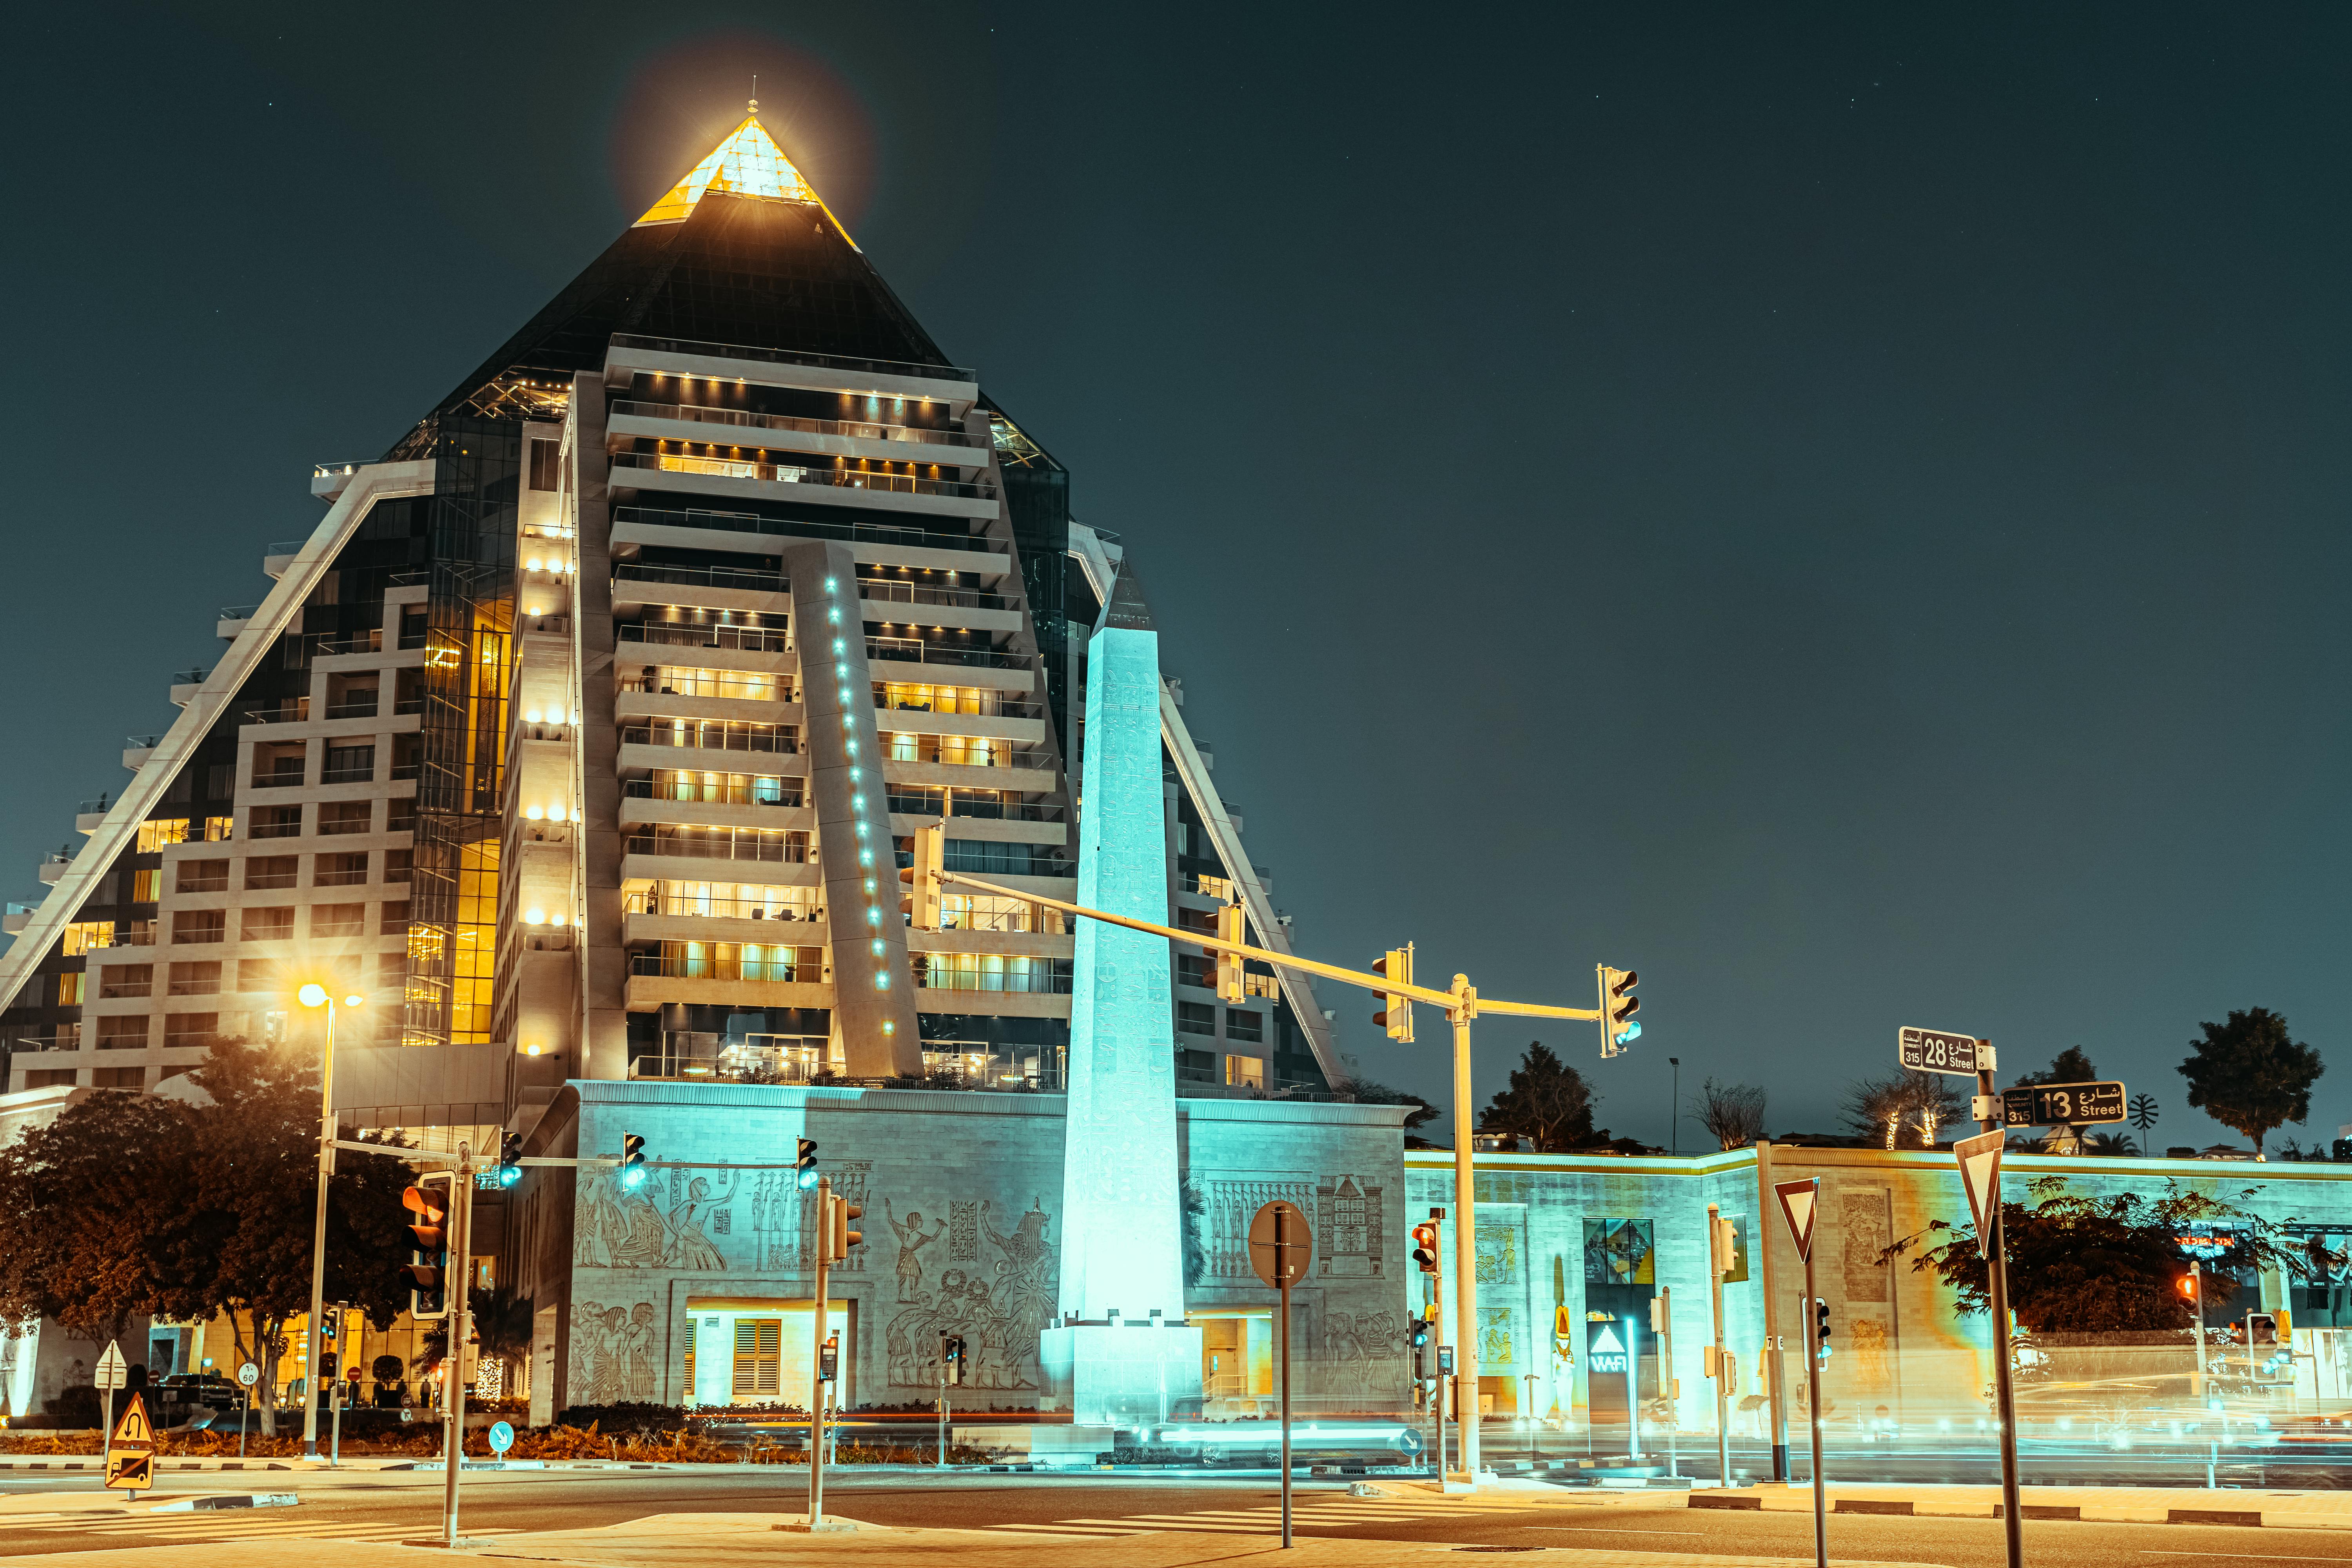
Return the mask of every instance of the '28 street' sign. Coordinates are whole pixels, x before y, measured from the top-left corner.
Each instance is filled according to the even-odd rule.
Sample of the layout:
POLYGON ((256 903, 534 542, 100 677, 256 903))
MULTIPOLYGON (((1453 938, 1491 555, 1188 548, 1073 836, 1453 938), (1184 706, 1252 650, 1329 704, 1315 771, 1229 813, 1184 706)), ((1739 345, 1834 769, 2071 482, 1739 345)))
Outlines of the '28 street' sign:
POLYGON ((1979 1069, 1978 1039, 1969 1036, 1904 1026, 1898 1033, 1898 1055, 1904 1068, 1973 1077, 1979 1069))

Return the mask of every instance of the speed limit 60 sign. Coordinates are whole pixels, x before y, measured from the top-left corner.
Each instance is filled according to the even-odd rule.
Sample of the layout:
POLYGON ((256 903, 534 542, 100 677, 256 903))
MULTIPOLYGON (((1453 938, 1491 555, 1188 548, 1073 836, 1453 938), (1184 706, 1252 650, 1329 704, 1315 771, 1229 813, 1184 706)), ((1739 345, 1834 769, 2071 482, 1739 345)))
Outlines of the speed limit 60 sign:
POLYGON ((2003 1091, 2003 1121, 2006 1126, 2057 1126, 2122 1122, 2126 1119, 2125 1084, 2117 1080, 2015 1088, 2003 1091))

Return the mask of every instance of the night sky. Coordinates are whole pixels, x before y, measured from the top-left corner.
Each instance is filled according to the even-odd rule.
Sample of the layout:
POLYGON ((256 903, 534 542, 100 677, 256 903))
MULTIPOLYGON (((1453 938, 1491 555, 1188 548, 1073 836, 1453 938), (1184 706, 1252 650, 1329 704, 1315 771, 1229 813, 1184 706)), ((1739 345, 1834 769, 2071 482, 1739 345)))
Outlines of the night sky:
MULTIPOLYGON (((2175 1067, 2201 1020, 2267 1005, 2333 1059, 2304 1139, 2351 1119, 2347 585, 2352 14, 2340 7, 1810 8, 1029 7, 574 5, 560 7, 51 7, 15 25, 5 99, 11 546, 0 860, 16 899, 82 799, 122 787, 121 737, 166 727, 172 671, 218 658, 215 608, 259 599, 263 545, 311 529, 309 464, 379 454, 740 119, 755 69, 766 121, 935 338, 1072 469, 1077 515, 1126 536, 1161 623, 1165 660, 1307 955, 1359 965, 1411 939, 1425 983, 1465 970, 1486 994, 1591 1005, 1597 961, 1641 970, 1648 1032, 1633 1056, 1600 1062, 1594 1026, 1480 1025, 1481 1099, 1538 1034, 1591 1078, 1613 1131, 1666 1142, 1670 1068, 1764 1084, 1771 1131, 1831 1129, 1847 1079, 1890 1068, 1902 1024, 1990 1035, 2010 1076, 2074 1044, 2164 1106, 2156 1147, 2231 1137, 2189 1108, 2175 1067)), ((1445 1029, 1428 1010, 1412 1047, 1377 1036, 1369 998, 1322 988, 1364 1073, 1445 1099, 1445 1029)))

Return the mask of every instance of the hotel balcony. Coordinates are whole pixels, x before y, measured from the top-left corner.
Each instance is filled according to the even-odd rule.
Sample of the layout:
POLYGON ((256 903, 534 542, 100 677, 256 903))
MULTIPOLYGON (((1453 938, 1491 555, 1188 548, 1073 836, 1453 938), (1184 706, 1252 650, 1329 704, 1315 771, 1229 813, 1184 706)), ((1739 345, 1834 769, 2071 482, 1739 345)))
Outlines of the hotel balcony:
POLYGON ((357 462, 322 463, 314 466, 310 488, 315 498, 330 502, 339 500, 362 465, 357 462))
POLYGON ((265 574, 274 579, 281 578, 291 566, 294 560, 309 542, 307 537, 287 541, 275 542, 266 545, 263 567, 265 574))
POLYGON ((224 607, 217 613, 216 625, 217 635, 224 640, 232 640, 242 632, 258 612, 259 605, 224 607))
POLYGON ((774 1007, 828 1007, 834 1002, 821 960, 799 961, 801 952, 821 953, 821 947, 782 941, 771 944, 741 944, 754 951, 724 960, 715 955, 676 957, 656 953, 632 953, 626 1006, 627 1012, 650 1012, 671 1003, 729 1005, 749 1009, 774 1007))
POLYGON ((696 609, 784 616, 790 614, 789 581, 782 574, 749 568, 690 567, 623 561, 614 566, 612 592, 613 608, 615 615, 638 615, 651 605, 675 605, 696 609))
POLYGON ((45 884, 53 886, 59 881, 71 864, 71 858, 58 854, 51 854, 41 860, 37 867, 38 879, 45 884))
POLYGON ((880 422, 824 419, 696 405, 622 400, 611 405, 608 435, 615 443, 644 439, 688 444, 751 445, 846 459, 950 465, 975 470, 987 468, 993 455, 988 441, 961 428, 930 428, 880 422))
POLYGON ((110 807, 108 795, 103 795, 94 799, 82 802, 77 807, 76 830, 86 835, 95 833, 103 823, 110 807))
POLYGON ((794 519, 694 507, 624 505, 614 508, 611 540, 616 554, 625 560, 635 548, 650 545, 702 550, 730 550, 761 554, 773 549, 761 541, 781 538, 823 539, 850 543, 860 564, 971 574, 991 581, 1001 580, 1013 572, 1012 557, 997 552, 982 535, 951 531, 931 532, 920 527, 879 521, 794 519))
POLYGON ((626 388, 635 374, 757 383, 884 398, 907 398, 947 404, 951 417, 961 418, 978 397, 978 373, 966 368, 629 334, 614 334, 604 359, 607 388, 626 388))
POLYGON ((612 455, 607 486, 616 499, 646 488, 721 497, 777 499, 779 486, 816 487, 824 493, 806 498, 832 505, 910 510, 946 517, 994 518, 1000 510, 994 484, 904 474, 685 454, 625 452, 612 455))
POLYGON ((787 662, 794 647, 786 628, 661 621, 623 621, 614 626, 616 662, 632 658, 634 648, 658 649, 661 662, 711 668, 730 668, 796 673, 795 666, 787 662), (756 656, 747 660, 732 657, 740 655, 756 656), (725 658, 709 657, 718 654, 730 656, 725 658))
POLYGON ((623 773, 659 769, 694 769, 707 771, 772 770, 781 773, 801 770, 797 725, 682 719, 668 722, 637 722, 620 726, 617 766, 623 773))
POLYGON ((123 766, 134 772, 142 767, 160 745, 163 737, 160 735, 128 736, 122 754, 123 766))
POLYGON ((184 708, 194 700, 205 678, 205 672, 200 668, 175 674, 170 691, 170 700, 176 706, 184 708))
POLYGON ((39 905, 16 902, 10 902, 5 907, 5 913, 0 913, 0 933, 14 937, 25 930, 37 911, 39 905))

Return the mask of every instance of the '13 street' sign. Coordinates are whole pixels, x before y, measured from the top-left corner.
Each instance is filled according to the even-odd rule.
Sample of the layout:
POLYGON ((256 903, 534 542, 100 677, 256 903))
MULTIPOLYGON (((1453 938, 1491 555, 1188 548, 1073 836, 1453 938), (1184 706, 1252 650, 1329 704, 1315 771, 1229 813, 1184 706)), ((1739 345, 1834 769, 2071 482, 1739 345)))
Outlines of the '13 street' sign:
POLYGON ((2054 1126, 2123 1122, 2126 1118, 2125 1084, 2119 1080, 2012 1088, 2002 1092, 2004 1126, 2054 1126))

